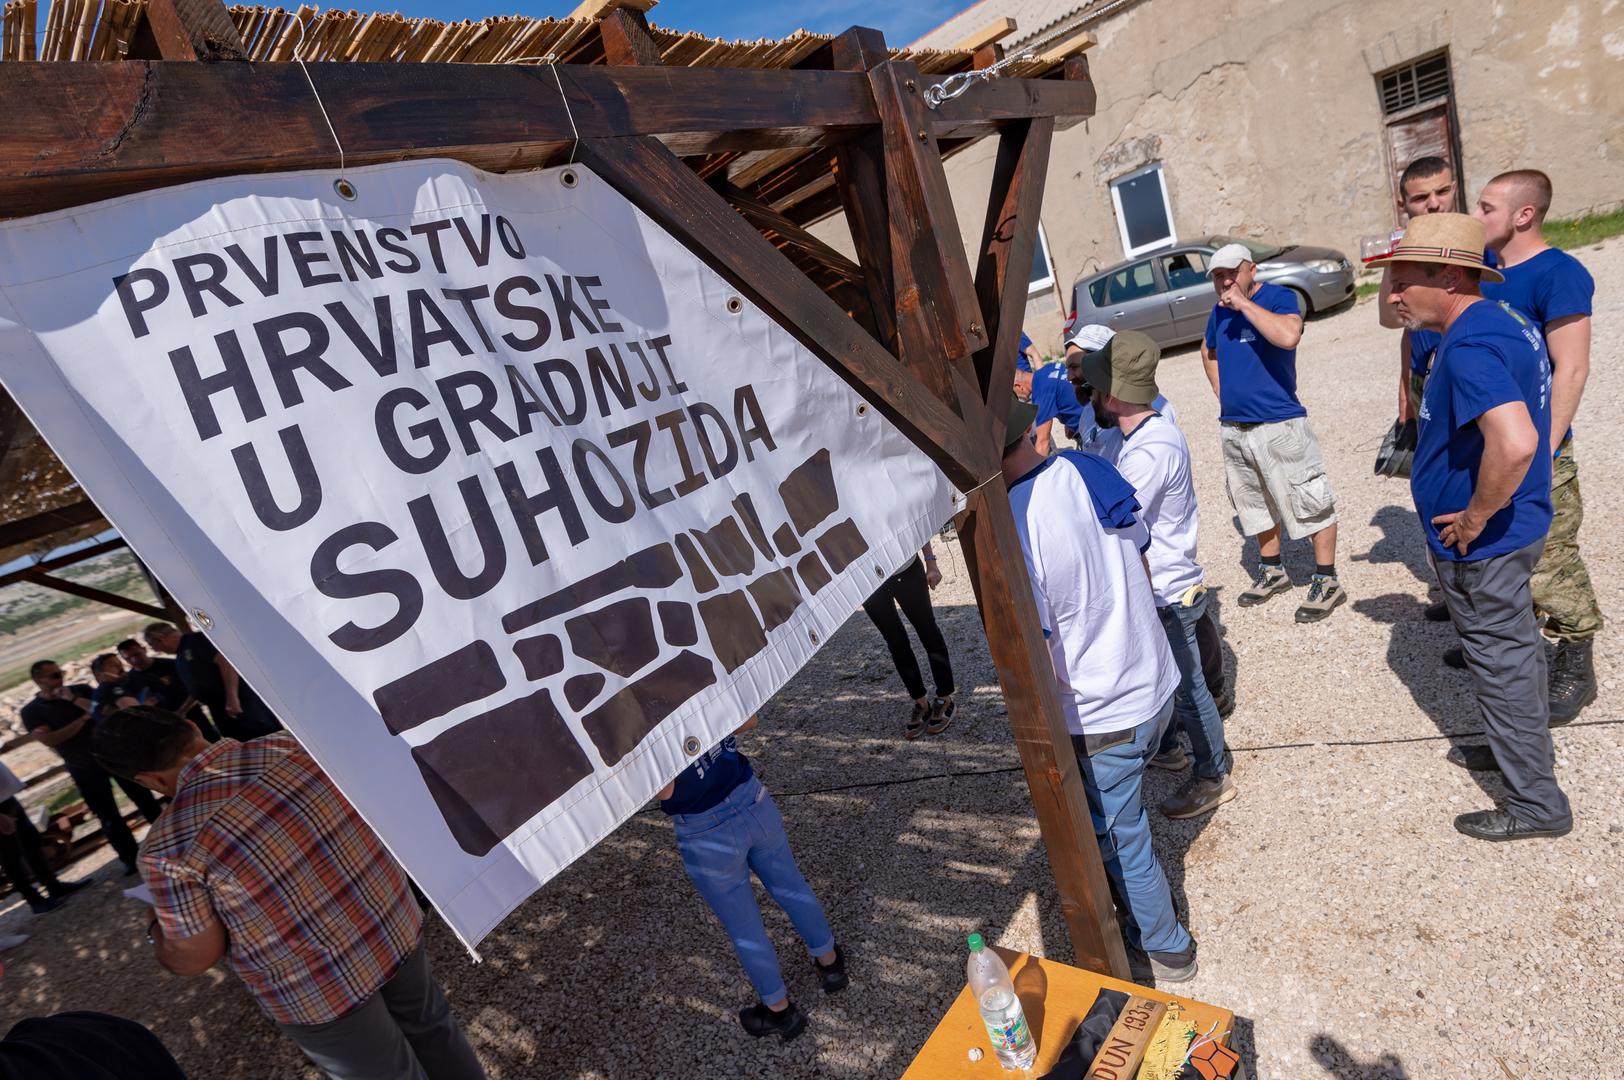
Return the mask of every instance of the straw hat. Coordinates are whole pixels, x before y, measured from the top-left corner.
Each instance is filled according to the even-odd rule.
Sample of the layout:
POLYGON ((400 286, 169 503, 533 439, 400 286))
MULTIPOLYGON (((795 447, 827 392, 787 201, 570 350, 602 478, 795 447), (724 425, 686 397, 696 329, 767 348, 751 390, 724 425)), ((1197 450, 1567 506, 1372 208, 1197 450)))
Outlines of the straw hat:
POLYGON ((1500 270, 1484 265, 1485 229, 1483 223, 1468 215, 1457 213, 1436 213, 1411 218, 1403 235, 1390 254, 1370 260, 1370 265, 1385 265, 1396 262, 1431 263, 1481 270, 1483 281, 1504 282, 1504 277, 1500 270))

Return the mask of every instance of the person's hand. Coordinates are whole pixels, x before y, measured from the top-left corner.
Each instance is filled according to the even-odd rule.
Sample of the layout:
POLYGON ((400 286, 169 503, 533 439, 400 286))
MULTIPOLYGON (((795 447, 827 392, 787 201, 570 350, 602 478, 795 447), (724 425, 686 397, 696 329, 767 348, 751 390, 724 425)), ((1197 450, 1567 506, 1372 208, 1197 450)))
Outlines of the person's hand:
POLYGON ((1398 403, 1397 418, 1400 423, 1406 423, 1410 418, 1409 412, 1410 408, 1409 395, 1406 388, 1401 386, 1398 396, 1398 403))
POLYGON ((0 814, 0 835, 10 836, 15 834, 17 830, 17 824, 16 819, 8 815, 0 814))
POLYGON ((1460 512, 1436 516, 1432 522, 1440 528, 1440 540, 1447 547, 1453 547, 1462 555, 1467 554, 1469 546, 1481 533, 1486 525, 1486 520, 1480 520, 1469 508, 1460 512))
POLYGON ((1238 310, 1244 298, 1238 282, 1233 282, 1220 292, 1218 299, 1219 304, 1232 310, 1238 310))
POLYGON ((926 578, 928 589, 935 590, 942 580, 942 576, 936 563, 934 561, 926 563, 926 578))
POLYGON ((244 711, 239 699, 228 699, 225 704, 224 708, 227 715, 234 718, 240 717, 244 711))

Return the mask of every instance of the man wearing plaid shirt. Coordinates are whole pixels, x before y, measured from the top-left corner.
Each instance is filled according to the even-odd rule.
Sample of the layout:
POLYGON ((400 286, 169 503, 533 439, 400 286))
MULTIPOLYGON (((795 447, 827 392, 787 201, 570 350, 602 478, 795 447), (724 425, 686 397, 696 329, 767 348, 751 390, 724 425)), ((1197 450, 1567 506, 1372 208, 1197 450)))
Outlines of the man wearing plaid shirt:
POLYGON ((333 1080, 464 1080, 485 1077, 429 967, 421 939, 422 919, 402 869, 294 737, 278 733, 244 744, 228 738, 211 745, 189 721, 156 707, 122 709, 100 723, 93 749, 102 766, 172 799, 141 845, 138 864, 155 900, 150 935, 159 964, 177 975, 202 975, 223 956, 272 1020, 333 1080))

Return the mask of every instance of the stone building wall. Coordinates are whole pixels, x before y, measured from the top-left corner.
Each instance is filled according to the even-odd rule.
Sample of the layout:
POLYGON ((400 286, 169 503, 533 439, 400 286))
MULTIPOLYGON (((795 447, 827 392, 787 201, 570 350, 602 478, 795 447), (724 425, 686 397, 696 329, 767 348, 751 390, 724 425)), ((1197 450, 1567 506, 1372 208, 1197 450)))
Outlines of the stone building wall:
MULTIPOLYGON (((1468 198, 1497 172, 1516 167, 1542 167, 1554 177, 1556 217, 1624 204, 1624 0, 1139 0, 1121 5, 1092 28, 1099 42, 1088 54, 1100 97, 1095 118, 1055 137, 1042 218, 1059 285, 1056 295, 1034 297, 1027 328, 1047 351, 1055 351, 1072 281, 1125 258, 1110 194, 1109 182, 1150 162, 1161 162, 1177 231, 1182 238, 1238 232, 1274 241, 1330 245, 1356 259, 1360 235, 1387 231, 1396 223, 1376 73, 1447 47, 1468 198)), ((949 161, 948 173, 967 244, 978 237, 995 146, 989 139, 949 161)), ((926 45, 949 45, 1005 12, 997 0, 984 0, 920 41, 926 45)), ((1079 10, 1063 0, 1017 0, 1022 35, 1079 10)), ((839 220, 819 227, 839 247, 851 249, 839 220)))

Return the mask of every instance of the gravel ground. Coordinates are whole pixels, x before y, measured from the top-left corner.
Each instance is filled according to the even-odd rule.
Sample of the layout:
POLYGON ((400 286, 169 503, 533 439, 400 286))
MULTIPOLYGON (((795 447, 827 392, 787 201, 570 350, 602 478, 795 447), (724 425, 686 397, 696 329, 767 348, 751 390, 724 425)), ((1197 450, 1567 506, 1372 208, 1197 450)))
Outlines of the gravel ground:
MULTIPOLYGON (((1406 485, 1370 475, 1395 394, 1396 335, 1378 329, 1368 303, 1311 321, 1300 358, 1301 384, 1340 499, 1342 578, 1353 600, 1323 625, 1296 626, 1291 598, 1224 615, 1239 706, 1228 727, 1242 796, 1202 822, 1154 821, 1157 847, 1201 948, 1201 974, 1187 992, 1239 1014, 1234 1039, 1258 1077, 1545 1077, 1593 1074, 1624 1058, 1616 971, 1624 960, 1624 811, 1618 803, 1624 742, 1615 632, 1599 641, 1602 698, 1557 737, 1559 776, 1574 803, 1576 827, 1566 840, 1496 846, 1465 840, 1450 827, 1454 814, 1488 805, 1497 787, 1444 763, 1449 736, 1480 729, 1465 676, 1439 664, 1450 631, 1424 621, 1426 564, 1406 485)), ((866 1077, 899 1075, 962 985, 963 933, 984 928, 1000 943, 1068 960, 1069 948, 961 559, 945 544, 938 607, 962 680, 960 718, 945 736, 909 744, 899 738, 905 705, 877 633, 859 615, 764 712, 762 729, 741 739, 783 807, 796 851, 851 956, 852 989, 824 1001, 782 915, 769 905, 768 924, 813 1027, 794 1044, 746 1040, 731 1017, 749 993, 720 929, 688 885, 661 816, 645 811, 540 892, 486 941, 476 966, 438 922, 428 935, 435 966, 492 1078, 866 1077)), ((0 932, 27 928, 35 938, 4 956, 0 1021, 76 1007, 115 1011, 152 1025, 195 1078, 313 1076, 228 975, 179 980, 161 973, 145 955, 140 908, 118 896, 117 867, 101 866, 97 888, 41 921, 14 907, 0 918, 0 932)), ((1585 551, 1607 615, 1619 619, 1624 566, 1598 539, 1624 528, 1624 510, 1606 494, 1624 448, 1601 435, 1624 411, 1623 241, 1582 252, 1601 285, 1593 373, 1580 421, 1579 451, 1590 502, 1585 551)), ((1162 387, 1178 404, 1195 450, 1208 578, 1229 598, 1246 584, 1242 542, 1226 509, 1213 401, 1192 350, 1166 359, 1162 387)), ((1312 571, 1307 543, 1287 545, 1287 567, 1300 582, 1312 571)), ((1171 791, 1173 777, 1150 778, 1151 802, 1171 791)))

